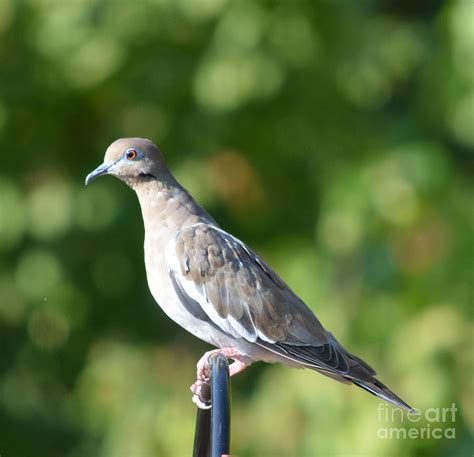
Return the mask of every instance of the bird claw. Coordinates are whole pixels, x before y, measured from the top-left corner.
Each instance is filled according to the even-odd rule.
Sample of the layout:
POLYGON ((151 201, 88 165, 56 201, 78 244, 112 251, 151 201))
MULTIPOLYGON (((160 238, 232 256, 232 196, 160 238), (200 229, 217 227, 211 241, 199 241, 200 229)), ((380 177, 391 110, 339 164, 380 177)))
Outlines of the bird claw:
POLYGON ((200 381, 205 381, 209 382, 210 376, 210 368, 209 359, 210 355, 215 351, 211 351, 205 353, 198 362, 196 366, 197 370, 197 379, 196 384, 200 381))
POLYGON ((212 406, 210 402, 208 403, 203 402, 199 396, 195 394, 192 398, 192 402, 195 403, 198 408, 203 410, 207 410, 211 409, 212 406))
POLYGON ((202 380, 198 379, 190 388, 193 393, 192 401, 196 404, 198 408, 205 410, 211 409, 210 392, 210 387, 209 380, 202 380))
POLYGON ((243 370, 252 363, 251 362, 250 358, 239 353, 236 349, 230 348, 222 348, 206 352, 197 363, 197 381, 189 388, 194 393, 192 400, 200 409, 211 409, 210 378, 210 370, 209 357, 214 354, 220 353, 228 359, 233 359, 233 363, 230 364, 229 369, 230 376, 233 376, 243 370))

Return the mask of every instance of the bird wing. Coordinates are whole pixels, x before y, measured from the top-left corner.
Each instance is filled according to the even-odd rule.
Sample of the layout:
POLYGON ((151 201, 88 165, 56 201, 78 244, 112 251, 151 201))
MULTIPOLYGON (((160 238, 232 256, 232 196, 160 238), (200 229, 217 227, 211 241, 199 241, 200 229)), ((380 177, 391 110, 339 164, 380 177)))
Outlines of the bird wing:
POLYGON ((358 363, 352 360, 350 356, 324 328, 309 308, 291 290, 277 274, 258 256, 239 240, 217 227, 203 222, 180 230, 170 244, 167 254, 170 276, 176 292, 182 303, 195 317, 211 323, 221 331, 238 339, 242 338, 263 347, 288 359, 336 375, 347 375, 358 363))

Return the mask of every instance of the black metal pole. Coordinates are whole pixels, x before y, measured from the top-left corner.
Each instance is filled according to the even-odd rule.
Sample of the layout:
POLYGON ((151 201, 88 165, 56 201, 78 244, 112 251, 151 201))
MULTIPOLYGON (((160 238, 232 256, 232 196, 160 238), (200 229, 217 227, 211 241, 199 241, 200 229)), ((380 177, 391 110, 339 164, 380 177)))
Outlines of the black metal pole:
POLYGON ((209 357, 210 373, 210 386, 204 385, 201 394, 201 401, 206 402, 211 401, 212 408, 207 410, 199 409, 197 413, 193 453, 193 457, 218 457, 229 454, 230 444, 230 388, 229 365, 226 357, 221 354, 217 353, 209 357))
POLYGON ((229 453, 230 445, 230 388, 229 365, 226 357, 219 353, 215 353, 210 357, 211 375, 211 402, 212 406, 211 411, 211 457, 220 457, 229 453))
MULTIPOLYGON (((193 457, 210 457, 210 448, 211 444, 210 440, 211 428, 211 410, 198 408, 197 412, 195 433, 193 451, 193 457)), ((210 386, 205 384, 202 388, 201 395, 203 401, 210 402, 210 386)))

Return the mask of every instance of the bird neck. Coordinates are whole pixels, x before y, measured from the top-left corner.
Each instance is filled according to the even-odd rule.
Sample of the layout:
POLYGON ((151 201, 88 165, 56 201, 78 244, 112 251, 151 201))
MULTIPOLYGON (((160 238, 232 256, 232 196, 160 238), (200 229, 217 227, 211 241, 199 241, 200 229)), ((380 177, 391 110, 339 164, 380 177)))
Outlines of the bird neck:
POLYGON ((172 231, 201 222, 213 222, 213 220, 202 207, 198 205, 186 190, 170 175, 166 180, 160 180, 152 179, 142 182, 135 188, 140 204, 146 230, 157 230, 159 231, 168 230, 172 231))

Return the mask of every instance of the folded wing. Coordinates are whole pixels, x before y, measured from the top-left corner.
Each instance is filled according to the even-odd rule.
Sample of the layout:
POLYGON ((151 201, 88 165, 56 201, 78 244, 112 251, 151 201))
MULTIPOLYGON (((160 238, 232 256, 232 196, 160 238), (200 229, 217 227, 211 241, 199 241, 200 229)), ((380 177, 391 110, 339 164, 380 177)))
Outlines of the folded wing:
POLYGON ((303 365, 339 375, 347 375, 354 364, 345 352, 326 331, 312 312, 262 259, 236 238, 214 226, 205 224, 199 224, 180 230, 168 252, 171 278, 178 295, 183 303, 194 316, 212 323, 222 331, 236 338, 241 338, 259 345, 288 359, 303 365))

